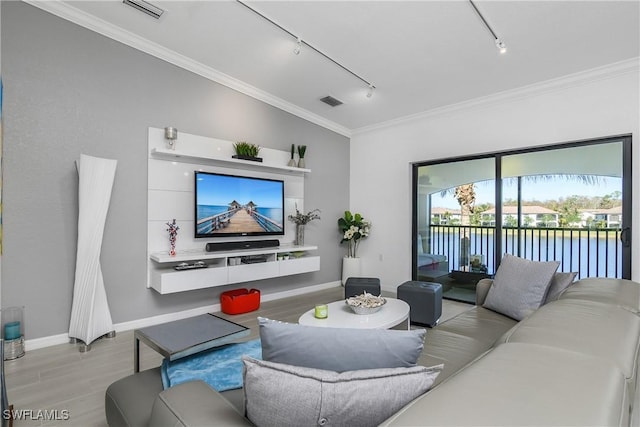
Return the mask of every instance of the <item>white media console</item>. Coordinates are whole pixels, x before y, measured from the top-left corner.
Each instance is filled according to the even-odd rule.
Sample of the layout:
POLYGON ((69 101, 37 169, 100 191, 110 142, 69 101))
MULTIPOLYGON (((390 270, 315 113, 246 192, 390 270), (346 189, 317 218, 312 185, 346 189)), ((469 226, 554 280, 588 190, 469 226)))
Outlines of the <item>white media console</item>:
POLYGON ((151 287, 162 294, 219 286, 316 271, 320 269, 320 257, 310 255, 306 252, 316 250, 318 246, 306 246, 283 245, 273 248, 238 250, 222 252, 187 251, 171 256, 166 253, 153 253, 150 257, 153 263, 151 271, 151 287), (196 261, 203 261, 208 267, 183 270, 174 270, 181 262, 192 263, 196 261), (303 253, 299 258, 294 256, 303 253), (285 256, 289 259, 279 259, 285 256), (261 260, 255 263, 256 258, 261 260))
MULTIPOLYGON (((193 171, 198 170, 285 180, 285 217, 295 212, 295 207, 304 212, 304 178, 311 170, 286 166, 290 152, 263 148, 260 152, 265 161, 261 163, 232 159, 233 142, 193 135, 180 132, 174 150, 167 148, 163 129, 149 127, 148 194, 148 270, 147 287, 153 289, 161 294, 165 294, 253 281, 316 271, 320 270, 320 257, 309 253, 318 249, 314 245, 295 246, 291 243, 294 239, 294 223, 286 224, 284 236, 279 239, 280 245, 275 247, 207 252, 205 246, 211 240, 194 238, 193 187, 193 171), (168 254, 168 235, 165 224, 175 218, 179 227, 175 257, 168 254), (193 264, 201 261, 206 267, 175 270, 182 263, 193 264)), ((229 241, 243 241, 241 237, 229 241)))

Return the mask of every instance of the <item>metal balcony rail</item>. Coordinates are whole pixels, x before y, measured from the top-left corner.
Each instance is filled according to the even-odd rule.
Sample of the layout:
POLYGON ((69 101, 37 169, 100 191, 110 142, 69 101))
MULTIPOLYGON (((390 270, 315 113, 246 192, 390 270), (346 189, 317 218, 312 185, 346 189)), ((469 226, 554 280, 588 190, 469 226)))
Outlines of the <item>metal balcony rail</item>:
MULTIPOLYGON (((532 227, 528 228, 503 227, 501 235, 503 252, 534 261, 560 261, 559 272, 578 272, 577 279, 588 277, 601 277, 622 278, 622 245, 620 241, 620 229, 552 228, 532 227)), ((494 274, 496 269, 494 251, 496 229, 492 227, 474 226, 430 225, 427 240, 423 245, 429 253, 446 255, 449 265, 449 270, 465 270, 469 264, 469 257, 473 255, 484 255, 488 274, 494 274), (468 243, 462 245, 463 238, 468 243)))

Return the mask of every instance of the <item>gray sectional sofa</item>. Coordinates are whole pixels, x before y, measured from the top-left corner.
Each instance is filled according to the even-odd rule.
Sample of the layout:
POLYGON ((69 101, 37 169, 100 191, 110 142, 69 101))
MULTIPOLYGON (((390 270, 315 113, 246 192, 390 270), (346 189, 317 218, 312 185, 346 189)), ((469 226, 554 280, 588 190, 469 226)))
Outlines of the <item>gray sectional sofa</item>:
MULTIPOLYGON (((427 425, 483 426, 494 425, 638 425, 640 418, 636 410, 638 353, 640 342, 640 284, 627 280, 595 278, 580 280, 566 290, 558 299, 543 306, 520 322, 481 307, 493 281, 485 279, 478 284, 476 306, 428 331, 419 364, 429 366, 444 364, 444 368, 431 390, 411 402, 383 423, 388 426, 427 425)), ((120 380, 110 386, 106 394, 106 414, 109 425, 173 425, 252 425, 242 414, 242 390, 217 393, 202 382, 186 383, 163 391, 157 370, 149 370, 120 380)))

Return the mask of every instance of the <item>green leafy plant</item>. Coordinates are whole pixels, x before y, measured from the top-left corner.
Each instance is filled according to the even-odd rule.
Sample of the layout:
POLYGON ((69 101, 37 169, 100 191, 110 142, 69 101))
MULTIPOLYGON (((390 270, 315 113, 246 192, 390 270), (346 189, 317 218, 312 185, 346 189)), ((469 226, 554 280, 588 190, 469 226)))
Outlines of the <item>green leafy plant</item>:
POLYGON ((304 158, 307 146, 305 145, 299 145, 298 148, 298 152, 299 156, 301 159, 304 158))
POLYGON ((294 159, 295 149, 295 144, 291 144, 291 157, 292 161, 294 159))
POLYGON ((242 156, 253 157, 257 157, 261 148, 258 145, 246 142, 247 141, 240 141, 234 144, 234 149, 237 155, 242 156))
POLYGON ((357 213, 353 214, 348 210, 344 212, 344 216, 338 219, 338 227, 342 234, 342 239, 340 243, 348 242, 348 257, 354 258, 357 257, 357 250, 360 240, 368 236, 370 232, 371 223, 365 219, 361 214, 357 213))

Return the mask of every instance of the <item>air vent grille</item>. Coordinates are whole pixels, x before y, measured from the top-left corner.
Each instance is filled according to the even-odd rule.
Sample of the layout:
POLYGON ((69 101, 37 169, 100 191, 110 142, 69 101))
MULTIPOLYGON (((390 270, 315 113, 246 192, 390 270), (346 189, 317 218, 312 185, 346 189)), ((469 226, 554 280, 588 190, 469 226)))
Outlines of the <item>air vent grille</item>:
POLYGON ((123 3, 132 7, 153 17, 156 19, 160 18, 164 12, 164 10, 154 5, 143 0, 123 0, 123 3))
POLYGON ((325 103, 332 107, 335 107, 343 104, 343 102, 331 96, 326 96, 320 99, 320 100, 325 103))

